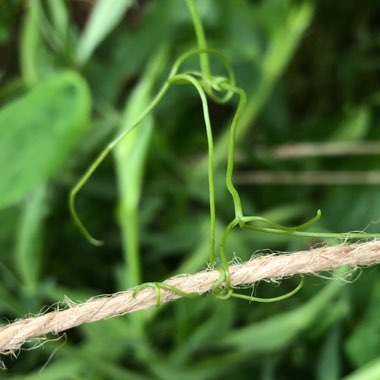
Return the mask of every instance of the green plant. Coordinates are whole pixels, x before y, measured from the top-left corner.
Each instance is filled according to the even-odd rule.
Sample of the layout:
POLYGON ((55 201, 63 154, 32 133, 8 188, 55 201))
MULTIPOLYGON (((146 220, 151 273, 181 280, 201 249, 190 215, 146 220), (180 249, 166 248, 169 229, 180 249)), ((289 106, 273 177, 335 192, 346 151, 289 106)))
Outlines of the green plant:
MULTIPOLYGON (((214 150, 213 134, 208 107, 207 96, 218 103, 225 104, 234 96, 238 97, 238 105, 232 118, 229 135, 225 181, 228 190, 232 198, 234 209, 234 217, 224 230, 219 247, 219 258, 221 262, 221 277, 215 284, 213 292, 219 298, 226 299, 230 297, 242 298, 251 301, 276 301, 284 299, 294 294, 302 287, 303 282, 293 291, 286 295, 265 300, 257 297, 248 296, 234 293, 230 283, 229 265, 225 250, 226 243, 231 230, 237 226, 246 230, 291 236, 299 236, 346 239, 359 239, 379 237, 379 234, 356 233, 334 233, 300 232, 317 222, 321 215, 320 209, 314 218, 298 226, 289 227, 278 224, 265 217, 244 215, 240 196, 233 182, 236 134, 240 119, 247 102, 247 97, 245 91, 236 85, 234 73, 230 64, 222 52, 208 48, 201 20, 193 0, 186 0, 193 24, 197 39, 198 49, 187 51, 177 59, 172 68, 167 79, 155 97, 128 127, 110 142, 104 150, 98 156, 71 191, 69 206, 73 219, 80 230, 90 243, 101 246, 102 242, 92 237, 79 218, 75 208, 75 196, 110 152, 130 134, 154 109, 167 93, 171 86, 181 84, 190 84, 196 89, 201 101, 206 131, 208 150, 208 170, 210 221, 209 249, 210 265, 213 269, 216 263, 215 246, 216 207, 215 203, 214 150), (221 62, 228 76, 213 75, 209 60, 209 55, 215 55, 221 62), (199 56, 199 70, 192 69, 183 72, 179 71, 186 61, 194 55, 199 56), (251 223, 261 223, 270 227, 260 227, 251 223)), ((136 293, 145 287, 155 287, 157 291, 157 305, 160 305, 160 288, 170 290, 182 296, 187 296, 180 290, 157 282, 153 282, 137 286, 136 293)), ((143 138, 139 140, 132 137, 135 147, 136 155, 140 144, 147 144, 143 138)), ((137 263, 138 259, 136 250, 132 248, 133 256, 129 261, 137 263)), ((137 170, 138 174, 134 178, 135 182, 141 183, 141 173, 137 170)), ((138 271, 139 264, 131 265, 134 271, 138 271)), ((133 240, 137 240, 133 233, 128 236, 133 240)), ((136 219, 132 219, 128 223, 137 223, 136 219)), ((191 293, 186 295, 190 298, 195 297, 191 293)), ((126 187, 126 191, 134 191, 126 187)))
MULTIPOLYGON (((80 302, 92 296, 159 281, 178 273, 193 273, 203 268, 210 260, 210 207, 207 179, 209 161, 203 111, 193 85, 172 85, 151 113, 119 143, 76 197, 78 212, 87 227, 107 242, 100 248, 85 243, 67 212, 67 193, 92 160, 113 137, 129 128, 149 105, 175 59, 190 50, 199 52, 184 62, 178 73, 194 75, 195 81, 202 82, 200 58, 209 60, 210 76, 230 78, 217 54, 201 52, 194 42, 194 26, 184 2, 178 0, 97 2, 35 0, 31 2, 18 0, 0 2, 0 93, 1 113, 18 101, 64 76, 76 77, 90 97, 88 105, 75 95, 64 102, 56 120, 65 125, 74 114, 63 106, 68 104, 82 116, 73 131, 72 146, 44 143, 55 130, 45 110, 55 100, 47 93, 38 110, 30 103, 14 114, 12 122, 0 122, 0 136, 14 133, 13 125, 24 125, 16 143, 5 146, 0 138, 4 160, 0 169, 4 192, 12 195, 11 162, 29 169, 24 193, 12 204, 0 210, 0 312, 3 324, 68 298, 80 302), (55 162, 47 172, 25 153, 34 151, 44 165, 55 162), (42 118, 26 127, 28 116, 40 113, 42 118)), ((322 208, 324 217, 305 231, 266 233, 279 228, 256 219, 244 227, 266 229, 251 234, 235 225, 226 238, 225 250, 228 261, 247 260, 265 247, 273 251, 302 250, 321 242, 320 233, 358 230, 379 217, 380 207, 378 188, 367 183, 380 163, 376 154, 335 156, 317 155, 292 159, 276 159, 272 154, 283 142, 292 147, 308 141, 316 146, 345 143, 355 146, 376 143, 380 137, 378 104, 377 31, 373 18, 378 7, 374 2, 343 4, 337 2, 295 1, 203 0, 196 3, 209 46, 224 54, 247 97, 236 128, 236 147, 233 178, 245 215, 259 215, 280 225, 300 225, 316 210, 322 208), (295 173, 292 184, 259 184, 249 179, 251 171, 269 173, 276 179, 283 171, 295 173), (296 180, 304 173, 317 177, 318 172, 330 172, 331 185, 305 185, 296 180), (356 171, 360 184, 338 185, 339 172, 356 171)), ((347 287, 320 277, 306 280, 302 291, 286 302, 255 305, 232 298, 223 303, 211 296, 175 302, 149 311, 79 327, 56 341, 46 341, 44 348, 19 352, 18 360, 6 359, 6 378, 87 379, 223 379, 227 378, 288 379, 339 379, 345 376, 363 376, 377 370, 378 338, 370 332, 377 328, 378 268, 372 268, 347 287), (369 344, 365 351, 361 343, 370 338, 369 344)), ((220 106, 207 95, 214 143, 215 221, 215 267, 221 268, 220 285, 225 286, 223 267, 218 249, 227 225, 236 217, 225 182, 232 119, 239 105, 237 94, 220 106)), ((280 288, 264 283, 239 291, 242 295, 272 298, 297 288, 297 279, 287 279, 280 288)), ((365 228, 370 234, 378 231, 376 222, 365 228)))

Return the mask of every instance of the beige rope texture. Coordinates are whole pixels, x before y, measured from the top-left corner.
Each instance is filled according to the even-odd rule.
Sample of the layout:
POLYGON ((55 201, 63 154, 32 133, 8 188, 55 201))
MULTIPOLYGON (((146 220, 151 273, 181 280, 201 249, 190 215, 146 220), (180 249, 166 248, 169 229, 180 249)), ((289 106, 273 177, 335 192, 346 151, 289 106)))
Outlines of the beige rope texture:
MULTIPOLYGON (((19 320, 4 326, 0 327, 0 354, 14 355, 21 347, 24 342, 39 338, 43 339, 47 333, 57 334, 62 331, 90 322, 97 321, 153 307, 156 303, 156 291, 151 288, 144 288, 133 298, 133 289, 109 295, 105 295, 92 298, 81 304, 74 305, 70 303, 65 310, 57 310, 38 316, 19 320)), ((297 274, 307 274, 312 275, 322 271, 329 271, 345 265, 353 267, 368 266, 380 263, 380 241, 372 241, 367 243, 346 244, 330 247, 324 247, 288 254, 275 254, 257 257, 245 263, 230 266, 231 280, 232 286, 253 284, 261 280, 269 280, 276 281, 297 274)), ((192 274, 180 275, 167 279, 166 283, 188 293, 196 293, 201 294, 209 292, 221 273, 215 269, 192 274)), ((180 296, 169 291, 161 289, 161 304, 180 298, 180 296)))

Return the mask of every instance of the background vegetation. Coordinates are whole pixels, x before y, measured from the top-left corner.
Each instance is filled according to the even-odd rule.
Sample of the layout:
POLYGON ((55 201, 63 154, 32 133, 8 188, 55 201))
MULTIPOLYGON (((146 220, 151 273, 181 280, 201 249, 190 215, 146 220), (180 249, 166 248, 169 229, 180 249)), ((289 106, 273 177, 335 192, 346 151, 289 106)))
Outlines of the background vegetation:
MULTIPOLYGON (((107 159, 78 196, 78 211, 89 229, 106 243, 101 248, 92 246, 80 235, 68 212, 68 192, 101 149, 144 108, 165 79, 174 60, 187 49, 195 47, 195 35, 184 0, 118 1, 4 0, 0 2, 0 116, 0 312, 2 324, 64 299, 65 294, 76 302, 98 294, 118 291, 145 281, 160 281, 174 274, 197 271, 208 264, 208 200, 206 168, 207 146, 199 97, 193 89, 180 86, 171 90, 138 132, 107 159)), ((313 230, 325 231, 379 230, 380 198, 378 178, 379 155, 322 155, 277 160, 274 154, 279 144, 318 143, 320 153, 327 143, 351 143, 360 148, 362 143, 379 141, 380 55, 379 3, 369 0, 359 2, 262 0, 197 0, 209 46, 223 50, 237 74, 237 83, 248 92, 248 106, 242 118, 237 151, 236 179, 246 210, 291 225, 304 222, 320 207, 324 215, 313 230), (308 185, 298 183, 305 173, 317 171, 308 185), (280 184, 284 171, 294 173, 288 184, 280 184), (262 173, 267 183, 263 184, 253 174, 262 173), (342 185, 342 172, 352 172, 342 185)), ((8 379, 217 379, 320 379, 378 379, 380 375, 380 319, 377 312, 380 295, 378 268, 362 270, 355 282, 346 285, 321 278, 308 278, 302 291, 291 299, 275 304, 252 304, 239 300, 220 301, 211 296, 192 300, 183 300, 153 310, 82 326, 34 350, 20 352, 17 360, 6 358, 8 379)), ((218 233, 233 216, 233 207, 224 185, 226 148, 223 137, 235 105, 217 105, 209 101, 216 141, 218 233)), ((287 251, 306 248, 320 242, 316 239, 294 238, 234 231, 227 248, 229 259, 248 260, 256 250, 271 249, 287 251)), ((278 287, 261 283, 254 292, 261 296, 279 295, 293 288, 298 280, 289 279, 278 287)))

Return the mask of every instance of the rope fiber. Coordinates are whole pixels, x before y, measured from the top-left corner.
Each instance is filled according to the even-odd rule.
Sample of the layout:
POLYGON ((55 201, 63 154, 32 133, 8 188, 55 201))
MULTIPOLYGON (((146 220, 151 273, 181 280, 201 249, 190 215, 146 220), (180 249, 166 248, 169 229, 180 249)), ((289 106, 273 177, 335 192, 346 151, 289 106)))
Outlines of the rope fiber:
MULTIPOLYGON (((150 308, 156 305, 157 297, 155 289, 146 287, 134 295, 134 289, 107 295, 103 295, 92 298, 83 303, 77 304, 67 302, 64 309, 58 309, 37 316, 18 320, 0 327, 0 354, 14 356, 24 343, 37 339, 45 339, 46 335, 51 333, 56 335, 65 330, 87 323, 106 319, 150 308)), ((230 266, 231 286, 250 285, 254 284, 261 280, 276 281, 298 274, 313 275, 323 271, 330 271, 342 266, 349 266, 354 268, 374 265, 380 263, 380 241, 374 241, 352 244, 343 244, 335 246, 326 246, 288 254, 281 254, 277 253, 256 257, 244 263, 230 266)), ((164 283, 187 293, 195 293, 200 295, 208 293, 219 278, 221 273, 217 270, 206 270, 193 274, 183 274, 168 279, 164 283)), ((161 289, 160 304, 166 303, 177 299, 181 296, 165 289, 161 289)))

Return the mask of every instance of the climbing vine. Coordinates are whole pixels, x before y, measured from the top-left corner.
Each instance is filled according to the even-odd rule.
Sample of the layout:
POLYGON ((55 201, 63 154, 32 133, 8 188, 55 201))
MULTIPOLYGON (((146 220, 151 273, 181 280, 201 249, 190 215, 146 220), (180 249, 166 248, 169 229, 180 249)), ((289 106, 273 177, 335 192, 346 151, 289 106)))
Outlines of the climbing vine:
MULTIPOLYGON (((197 48, 184 53, 175 61, 166 80, 154 98, 134 123, 114 138, 98 156, 72 189, 69 198, 69 206, 74 221, 79 229, 89 242, 95 245, 101 245, 102 241, 94 238, 82 222, 76 210, 75 205, 76 196, 105 158, 131 131, 138 127, 144 118, 151 113, 172 87, 180 85, 190 85, 196 90, 201 102, 208 146, 208 163, 209 209, 210 214, 209 225, 209 255, 210 265, 213 269, 218 266, 220 276, 213 286, 213 292, 218 298, 225 299, 232 297, 253 301, 268 302, 278 301, 294 295, 303 285, 303 278, 295 289, 288 293, 278 297, 265 299, 241 294, 234 292, 231 285, 228 260, 225 248, 231 231, 236 227, 244 230, 292 236, 301 236, 344 239, 377 237, 379 234, 353 233, 327 233, 309 232, 303 231, 319 220, 321 213, 320 209, 312 219, 300 225, 292 227, 281 225, 269 219, 259 216, 245 215, 239 193, 233 182, 234 166, 234 156, 236 140, 236 132, 239 126, 240 117, 247 103, 247 97, 245 91, 236 84, 234 72, 230 64, 222 52, 208 47, 201 19, 196 8, 193 0, 185 0, 192 20, 197 42, 197 48), (216 216, 214 166, 214 152, 213 131, 210 118, 208 103, 208 98, 220 104, 224 104, 230 101, 234 96, 239 99, 230 125, 225 178, 226 186, 231 196, 234 210, 234 218, 227 224, 222 235, 220 242, 216 242, 216 216), (226 76, 214 75, 210 63, 210 56, 216 57, 223 65, 226 76), (184 63, 194 56, 198 57, 199 66, 186 71, 182 69, 184 63)), ((156 290, 158 306, 161 298, 160 293, 161 289, 169 290, 183 297, 194 297, 198 295, 186 293, 167 284, 156 282, 148 282, 135 287, 134 296, 143 288, 151 287, 156 290)))

